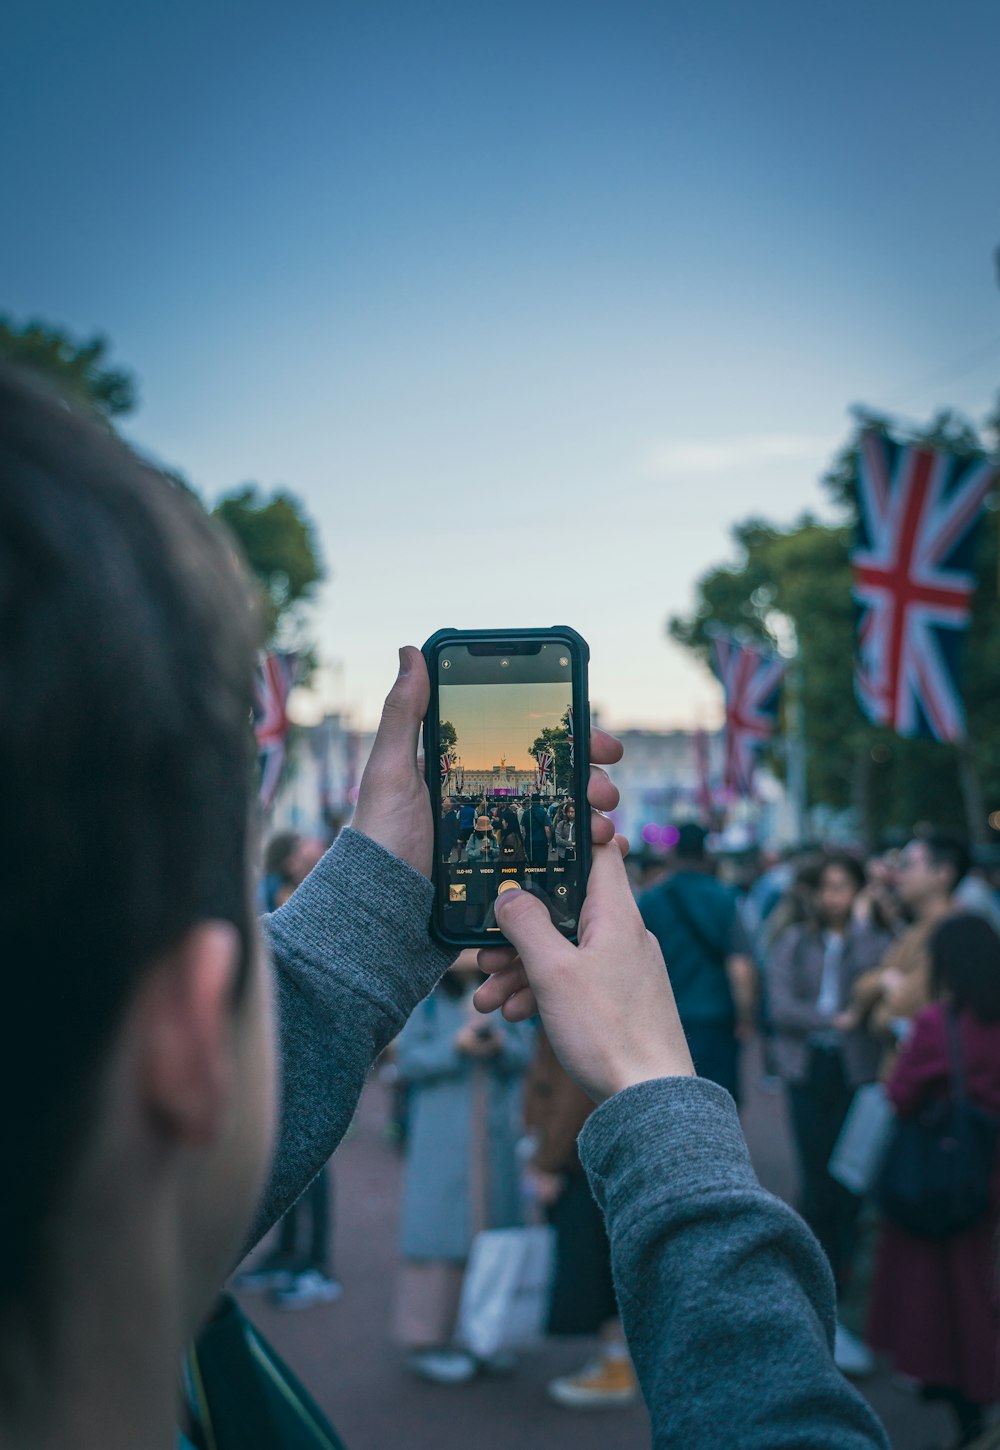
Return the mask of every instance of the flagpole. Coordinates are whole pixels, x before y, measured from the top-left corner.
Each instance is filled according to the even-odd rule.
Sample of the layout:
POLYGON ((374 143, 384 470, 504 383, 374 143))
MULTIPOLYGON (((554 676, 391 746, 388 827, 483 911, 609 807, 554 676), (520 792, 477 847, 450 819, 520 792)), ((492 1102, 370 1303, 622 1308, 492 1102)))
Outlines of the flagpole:
POLYGON ((970 842, 976 846, 983 846, 987 840, 987 819, 985 802, 974 750, 970 738, 966 735, 956 742, 958 771, 960 786, 966 818, 967 834, 970 842))

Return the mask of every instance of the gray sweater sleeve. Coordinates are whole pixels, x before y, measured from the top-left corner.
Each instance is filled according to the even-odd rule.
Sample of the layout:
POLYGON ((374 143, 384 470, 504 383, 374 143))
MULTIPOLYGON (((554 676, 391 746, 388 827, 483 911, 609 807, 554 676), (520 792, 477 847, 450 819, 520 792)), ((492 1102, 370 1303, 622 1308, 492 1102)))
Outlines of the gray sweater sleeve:
POLYGON ((700 1078, 649 1081, 614 1096, 591 1115, 579 1138, 580 1155, 608 1224, 616 1286, 624 1324, 652 1421, 654 1450, 715 1450, 720 1444, 750 1450, 887 1450, 888 1441, 875 1415, 833 1365, 834 1289, 820 1248, 798 1215, 758 1185, 732 1100, 722 1089, 700 1078))
POLYGON ((431 990, 454 956, 432 943, 428 933, 432 888, 425 878, 358 831, 348 828, 284 906, 262 922, 273 960, 280 1061, 281 1105, 276 1149, 270 1177, 256 1213, 247 1249, 256 1242, 302 1192, 331 1155, 349 1125, 368 1071, 378 1054, 396 1036, 419 1001, 431 990))

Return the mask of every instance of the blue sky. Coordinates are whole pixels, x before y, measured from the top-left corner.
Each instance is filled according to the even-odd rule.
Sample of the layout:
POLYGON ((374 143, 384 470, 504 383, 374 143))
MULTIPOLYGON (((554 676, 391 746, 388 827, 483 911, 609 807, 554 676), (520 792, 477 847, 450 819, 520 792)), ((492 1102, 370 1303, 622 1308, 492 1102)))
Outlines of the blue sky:
POLYGON ((716 686, 663 635, 665 617, 688 606, 697 573, 728 554, 728 526, 750 512, 786 519, 822 500, 816 483, 858 400, 918 419, 947 402, 981 416, 1000 387, 1000 299, 990 254, 1000 239, 999 7, 992 0, 700 3, 410 3, 44 4, 5 8, 5 96, 0 148, 9 206, 0 235, 0 307, 112 338, 117 357, 140 374, 143 406, 128 428, 139 445, 184 470, 209 497, 249 479, 294 489, 318 521, 332 575, 314 615, 322 656, 341 665, 321 680, 324 697, 374 720, 401 640, 420 641, 438 627, 571 623, 591 640, 593 698, 612 723, 687 723, 714 718, 716 686))

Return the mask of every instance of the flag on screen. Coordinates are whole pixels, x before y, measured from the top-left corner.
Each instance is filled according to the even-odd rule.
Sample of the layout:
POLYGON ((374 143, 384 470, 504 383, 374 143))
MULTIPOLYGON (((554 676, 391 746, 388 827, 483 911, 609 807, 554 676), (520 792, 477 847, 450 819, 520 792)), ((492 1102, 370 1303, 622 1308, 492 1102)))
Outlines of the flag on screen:
POLYGON ((712 644, 716 672, 723 686, 725 700, 724 757, 724 782, 727 788, 738 791, 744 797, 751 797, 758 748, 773 735, 776 726, 785 661, 777 655, 758 646, 741 643, 732 637, 720 632, 713 637, 712 644))
POLYGON ((440 757, 440 774, 442 783, 446 783, 451 773, 452 761, 450 754, 446 753, 442 753, 440 757))
POLYGON ((573 764, 575 760, 574 735, 574 728, 573 711, 570 707, 566 714, 568 738, 570 757, 570 763, 573 764))
POLYGON ((259 763, 259 791, 261 804, 265 810, 270 808, 280 783, 286 756, 287 738, 290 724, 287 713, 288 697, 298 675, 299 659, 297 653, 271 652, 259 657, 255 686, 254 727, 259 763))
POLYGON ((552 753, 544 750, 540 750, 537 756, 537 784, 539 788, 543 787, 551 774, 553 759, 552 753))
POLYGON ((897 443, 871 430, 863 435, 859 452, 857 532, 851 554, 854 597, 858 611, 855 645, 855 690, 863 712, 873 724, 890 727, 902 736, 927 736, 950 742, 964 737, 965 719, 960 687, 960 651, 969 620, 975 580, 973 569, 976 537, 985 499, 997 480, 996 468, 987 460, 897 443))

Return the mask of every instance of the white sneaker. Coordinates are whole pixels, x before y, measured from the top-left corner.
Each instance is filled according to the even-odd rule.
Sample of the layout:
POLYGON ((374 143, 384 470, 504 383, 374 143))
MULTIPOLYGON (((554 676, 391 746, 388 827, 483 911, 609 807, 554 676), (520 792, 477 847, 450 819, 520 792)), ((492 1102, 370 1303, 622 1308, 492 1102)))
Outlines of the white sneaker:
POLYGON ((874 1371, 875 1363, 873 1354, 863 1342, 838 1322, 836 1326, 834 1356, 836 1366, 844 1375, 857 1377, 869 1375, 874 1371))
POLYGON ((416 1352, 407 1357, 406 1366, 413 1374, 435 1383, 453 1385, 466 1383, 475 1377, 477 1370, 476 1362, 471 1355, 459 1350, 440 1349, 416 1352))
POLYGON ((274 1304, 286 1309, 296 1309, 310 1307, 317 1304, 334 1302, 342 1295, 341 1284, 316 1270, 308 1270, 293 1277, 288 1285, 275 1291, 273 1298, 274 1304))

